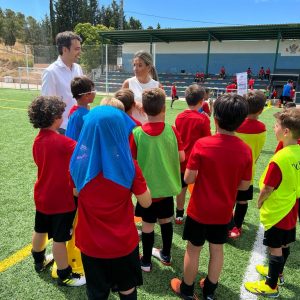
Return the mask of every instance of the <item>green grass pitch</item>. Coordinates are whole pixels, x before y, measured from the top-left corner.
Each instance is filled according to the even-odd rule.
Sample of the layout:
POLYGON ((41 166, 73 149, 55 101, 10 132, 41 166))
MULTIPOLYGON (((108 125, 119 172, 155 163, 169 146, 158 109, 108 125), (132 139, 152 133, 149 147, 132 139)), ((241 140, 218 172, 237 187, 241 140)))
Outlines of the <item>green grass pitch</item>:
MULTIPOLYGON (((36 176, 36 168, 33 162, 31 152, 33 140, 38 131, 30 125, 26 111, 30 102, 39 92, 33 91, 6 89, 0 89, 0 137, 0 226, 1 230, 0 241, 0 266, 2 261, 30 243, 34 220, 33 186, 36 176)), ((225 245, 225 261, 216 295, 218 299, 234 300, 239 298, 243 277, 248 264, 259 223, 258 210, 255 205, 258 193, 257 182, 259 177, 273 153, 277 143, 273 134, 274 114, 278 109, 270 108, 261 114, 261 120, 267 125, 267 140, 258 162, 254 184, 255 188, 255 200, 250 202, 248 213, 245 220, 243 235, 239 240, 230 242, 225 245)), ((86 299, 85 287, 73 288, 59 288, 52 278, 49 271, 38 275, 34 272, 32 258, 27 258, 0 273, 0 299, 26 300, 31 299, 86 299)), ((169 281, 174 277, 182 277, 183 259, 186 244, 181 238, 183 226, 174 225, 174 236, 172 252, 173 262, 172 267, 166 267, 160 264, 157 260, 153 259, 153 272, 144 275, 144 285, 138 289, 138 299, 177 299, 170 289, 169 281)), ((285 285, 280 290, 280 299, 300 299, 300 244, 298 241, 291 246, 291 253, 285 269, 285 285)), ((206 275, 208 260, 208 248, 206 244, 201 254, 196 285, 196 294, 202 295, 198 284, 199 279, 206 275)), ((168 107, 171 102, 167 101, 166 122, 173 124, 177 114, 187 106, 184 101, 176 101, 172 110, 168 107)), ((160 246, 161 240, 159 232, 159 226, 156 226, 155 246, 160 246)), ((101 97, 97 96, 93 105, 98 105, 101 97)), ((109 299, 118 299, 117 294, 112 294, 109 299)), ((212 131, 214 133, 213 119, 211 119, 212 131)), ((299 232, 296 236, 299 240, 299 232)))

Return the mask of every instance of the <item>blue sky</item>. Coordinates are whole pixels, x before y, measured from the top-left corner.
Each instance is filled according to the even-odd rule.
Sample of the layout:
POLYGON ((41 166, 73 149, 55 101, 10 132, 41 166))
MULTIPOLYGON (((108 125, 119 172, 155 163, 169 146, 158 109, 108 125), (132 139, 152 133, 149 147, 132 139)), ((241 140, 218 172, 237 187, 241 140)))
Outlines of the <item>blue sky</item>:
MULTIPOLYGON (((124 0, 124 9, 126 17, 131 16, 140 19, 145 29, 150 26, 156 27, 158 21, 162 28, 199 27, 237 25, 270 24, 300 23, 300 0, 183 0, 153 0, 149 1, 139 0, 124 0)), ((49 0, 0 0, 0 7, 3 9, 9 8, 15 11, 22 12, 26 17, 30 15, 39 20, 43 18, 45 14, 49 14, 49 0)), ((100 0, 100 5, 107 5, 112 2, 108 0, 100 0)))

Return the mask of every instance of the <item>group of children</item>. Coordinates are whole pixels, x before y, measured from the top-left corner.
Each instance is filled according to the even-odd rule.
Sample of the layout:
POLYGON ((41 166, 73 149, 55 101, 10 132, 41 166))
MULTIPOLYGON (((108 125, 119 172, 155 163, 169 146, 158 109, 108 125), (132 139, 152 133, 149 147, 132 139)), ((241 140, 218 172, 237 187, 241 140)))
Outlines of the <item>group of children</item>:
MULTIPOLYGON (((120 299, 137 299, 137 287, 143 283, 142 272, 152 272, 152 256, 168 267, 172 264, 172 251, 174 204, 173 196, 176 196, 176 225, 184 222, 184 206, 188 184, 194 184, 188 206, 183 232, 183 240, 187 240, 182 279, 175 278, 171 280, 171 288, 181 299, 198 299, 194 292, 194 284, 198 270, 200 254, 205 241, 209 242, 210 257, 207 276, 200 283, 204 299, 213 299, 224 261, 223 246, 229 238, 238 238, 242 232, 242 225, 248 206, 248 201, 253 198, 253 181, 254 167, 265 141, 266 127, 258 119, 266 100, 263 93, 251 91, 244 97, 231 93, 221 95, 214 103, 213 115, 217 133, 211 136, 209 116, 200 112, 207 92, 197 84, 189 86, 184 93, 188 108, 178 115, 174 127, 165 122, 166 106, 166 93, 160 88, 145 90, 142 95, 142 104, 149 121, 142 125, 130 115, 135 105, 133 93, 128 89, 119 90, 113 98, 104 98, 99 106, 90 111, 88 106, 95 100, 94 83, 85 77, 77 77, 72 81, 71 90, 78 103, 70 112, 66 137, 55 132, 61 123, 64 104, 56 97, 38 97, 31 104, 28 111, 31 123, 40 131, 33 144, 33 156, 38 168, 38 176, 34 191, 36 213, 32 252, 36 271, 41 272, 53 259, 45 255, 47 237, 53 237, 53 255, 57 264, 58 284, 78 287, 86 282, 88 299, 107 299, 111 289, 118 291, 120 299), (81 253, 85 276, 74 273, 68 264, 65 242, 71 238, 72 224, 77 207, 78 223, 76 227, 76 244, 81 253), (134 222, 134 214, 142 218, 142 254, 140 258, 138 248, 139 238, 134 222), (162 243, 161 248, 154 248, 154 227, 157 220, 160 226, 162 243), (132 192, 138 200, 135 211, 131 199, 132 192), (78 203, 74 199, 73 195, 78 196, 78 203)), ((270 250, 269 268, 258 266, 258 272, 267 277, 265 280, 244 285, 250 292, 274 297, 278 295, 277 279, 282 278, 283 268, 289 253, 288 244, 294 241, 298 207, 297 200, 300 195, 300 148, 296 141, 300 138, 300 109, 292 108, 276 114, 275 134, 283 149, 275 154, 262 177, 260 184, 261 191, 258 199, 261 221, 266 228, 264 243, 270 250)))

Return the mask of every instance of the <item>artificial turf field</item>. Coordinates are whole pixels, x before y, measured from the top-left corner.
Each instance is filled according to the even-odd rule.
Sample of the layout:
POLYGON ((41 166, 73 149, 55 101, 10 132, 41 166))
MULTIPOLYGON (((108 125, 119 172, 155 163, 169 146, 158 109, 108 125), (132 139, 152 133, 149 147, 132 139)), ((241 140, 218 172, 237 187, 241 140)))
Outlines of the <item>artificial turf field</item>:
MULTIPOLYGON (((38 131, 30 125, 27 115, 27 107, 30 101, 40 93, 36 91, 5 89, 0 89, 0 137, 0 226, 1 230, 0 239, 0 299, 4 300, 43 299, 86 299, 85 287, 70 288, 58 287, 48 271, 39 275, 34 272, 32 259, 29 255, 31 236, 34 220, 33 186, 36 176, 36 168, 32 159, 31 149, 33 140, 38 131), (12 255, 21 251, 25 258, 9 267, 11 261, 19 259, 12 255)), ((251 201, 243 229, 243 235, 239 240, 230 242, 225 245, 225 261, 216 295, 219 300, 227 300, 240 299, 240 289, 249 260, 259 224, 258 210, 256 206, 256 201, 251 201)), ((170 289, 169 283, 172 277, 182 277, 183 259, 186 244, 181 238, 183 226, 174 225, 174 233, 172 253, 173 261, 171 268, 164 266, 154 259, 152 273, 144 274, 144 285, 138 289, 138 299, 177 299, 170 289)), ((298 241, 291 246, 291 253, 285 268, 285 285, 280 290, 280 299, 300 299, 300 243, 298 241)), ((258 196, 257 180, 265 167, 277 144, 273 132, 274 119, 272 114, 279 109, 269 108, 261 116, 261 120, 267 125, 267 140, 257 164, 256 175, 254 184, 255 190, 254 200, 258 196)), ((206 275, 208 259, 208 248, 206 244, 201 254, 196 286, 196 293, 201 297, 201 292, 198 283, 199 279, 206 275)), ((176 116, 180 112, 186 107, 185 102, 179 101, 175 102, 173 110, 169 109, 169 100, 167 102, 166 122, 173 124, 176 116)), ((159 247, 161 242, 159 231, 159 226, 156 226, 155 246, 159 247)), ((93 106, 98 105, 101 97, 97 95, 93 106)), ((112 294, 110 299, 118 299, 117 295, 112 294)), ((296 236, 299 240, 299 231, 296 236)), ((214 131, 212 121, 212 133, 214 131)))

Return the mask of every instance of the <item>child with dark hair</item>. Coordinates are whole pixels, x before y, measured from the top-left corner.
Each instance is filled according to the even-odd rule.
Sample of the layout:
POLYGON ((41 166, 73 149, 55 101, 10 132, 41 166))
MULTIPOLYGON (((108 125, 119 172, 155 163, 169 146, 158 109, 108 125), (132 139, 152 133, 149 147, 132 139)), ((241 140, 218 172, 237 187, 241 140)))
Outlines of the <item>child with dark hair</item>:
POLYGON ((45 256, 46 246, 47 239, 53 238, 53 246, 52 248, 54 259, 57 265, 58 284, 66 286, 79 286, 85 284, 85 277, 73 272, 68 263, 68 255, 66 247, 66 241, 70 240, 76 208, 73 196, 73 187, 70 182, 69 171, 69 167, 70 159, 76 144, 74 140, 57 133, 63 121, 62 117, 66 104, 57 97, 38 96, 30 105, 28 109, 29 118, 34 128, 39 128, 40 130, 34 141, 33 148, 33 157, 38 169, 38 173, 37 180, 34 187, 34 198, 36 207, 35 224, 32 242, 32 253, 34 260, 35 269, 38 273, 44 270, 51 260, 45 256))
POLYGON ((176 198, 177 205, 176 209, 175 224, 183 224, 184 212, 184 208, 187 186, 183 179, 186 166, 188 160, 193 147, 195 143, 199 138, 211 135, 210 126, 210 122, 208 118, 203 114, 199 113, 199 109, 201 109, 205 95, 206 94, 204 88, 198 85, 194 84, 186 89, 185 93, 185 97, 188 107, 188 108, 181 113, 177 115, 175 122, 176 129, 178 130, 184 146, 185 155, 186 159, 181 164, 181 182, 182 188, 180 194, 176 198))
POLYGON ((258 282, 245 282, 245 288, 252 293, 275 298, 279 296, 278 284, 284 284, 283 273, 284 267, 290 252, 289 244, 295 241, 296 235, 296 228, 298 208, 300 195, 300 160, 300 146, 296 143, 300 136, 300 109, 295 108, 285 110, 274 115, 276 119, 274 130, 277 140, 282 142, 283 148, 272 157, 260 180, 260 192, 257 205, 260 210, 260 220, 263 225, 265 230, 263 244, 269 248, 269 268, 262 265, 256 266, 256 270, 262 275, 267 278, 258 282))
POLYGON ((245 97, 248 103, 249 107, 249 113, 247 117, 240 127, 236 131, 236 135, 240 138, 251 148, 253 161, 251 184, 248 190, 244 191, 238 191, 235 208, 234 215, 231 222, 229 226, 229 233, 228 237, 233 239, 237 238, 241 235, 242 231, 242 225, 246 214, 248 209, 248 201, 253 199, 253 182, 255 171, 255 165, 258 159, 266 140, 266 128, 265 124, 259 121, 258 119, 264 108, 266 101, 266 97, 263 92, 259 91, 250 91, 245 97))
POLYGON ((203 290, 203 300, 213 299, 223 264, 223 244, 226 243, 228 232, 228 224, 231 218, 238 189, 245 190, 249 189, 252 172, 252 159, 251 150, 247 145, 234 135, 234 131, 242 124, 248 113, 248 104, 244 98, 235 94, 224 94, 217 99, 214 104, 214 116, 217 132, 214 136, 204 137, 196 142, 190 155, 184 177, 185 182, 189 184, 195 183, 187 211, 187 216, 182 239, 188 241, 184 259, 184 272, 182 280, 175 278, 171 280, 171 287, 176 294, 183 299, 194 299, 194 283, 198 270, 200 253, 206 240, 209 242, 210 258, 207 277, 199 282, 203 290))
POLYGON ((95 97, 96 91, 94 90, 95 86, 92 80, 85 76, 80 77, 75 77, 71 82, 71 91, 73 95, 77 102, 77 104, 72 107, 69 114, 69 119, 65 135, 71 138, 76 141, 78 140, 83 124, 83 117, 88 113, 90 109, 89 104, 93 102, 95 97))
POLYGON ((146 272, 150 272, 152 268, 151 257, 152 255, 157 258, 165 265, 171 265, 171 250, 173 234, 172 220, 174 213, 174 207, 173 196, 179 194, 181 188, 180 181, 180 167, 179 163, 184 160, 184 153, 181 140, 178 133, 174 127, 165 122, 165 92, 158 88, 143 91, 142 98, 143 108, 148 118, 148 122, 140 127, 136 127, 133 131, 133 138, 131 141, 131 146, 133 157, 137 159, 150 190, 152 198, 152 203, 149 208, 143 209, 138 203, 136 209, 136 216, 142 217, 142 234, 143 256, 141 259, 141 269, 146 272), (162 249, 153 248, 154 242, 154 226, 158 219, 161 228, 162 244, 162 249))
POLYGON ((122 88, 115 93, 114 97, 123 103, 125 110, 125 111, 129 116, 136 124, 136 126, 141 126, 142 124, 141 122, 136 119, 132 116, 133 111, 135 108, 134 94, 130 89, 126 88, 122 88))

